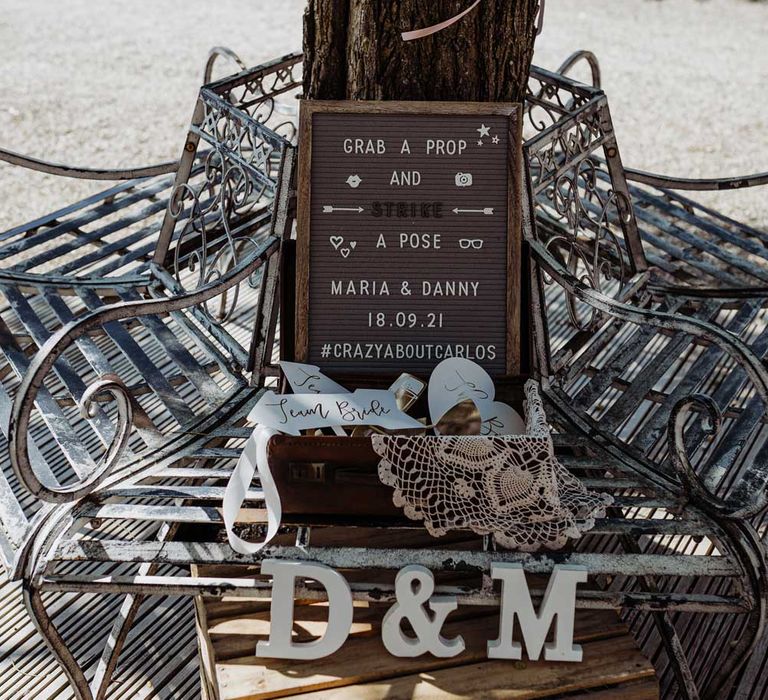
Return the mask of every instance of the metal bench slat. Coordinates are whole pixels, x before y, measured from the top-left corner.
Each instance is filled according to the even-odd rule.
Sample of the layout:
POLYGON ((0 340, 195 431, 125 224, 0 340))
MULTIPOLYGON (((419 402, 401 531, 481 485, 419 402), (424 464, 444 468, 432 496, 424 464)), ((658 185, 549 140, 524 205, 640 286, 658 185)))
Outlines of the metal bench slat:
POLYGON ((191 457, 199 459, 208 458, 231 458, 238 459, 243 449, 239 448, 215 447, 203 447, 195 450, 191 455, 191 457))
POLYGON ((743 284, 743 280, 727 271, 721 266, 708 261, 701 256, 678 247, 670 240, 652 232, 648 227, 639 226, 639 231, 644 243, 666 253, 674 260, 683 262, 685 265, 684 269, 690 274, 705 275, 712 280, 707 282, 730 287, 735 287, 743 284))
MULTIPOLYGON (((156 237, 161 227, 160 222, 142 228, 130 235, 117 241, 105 244, 92 253, 86 254, 57 268, 57 274, 63 275, 84 270, 86 266, 98 263, 109 256, 122 250, 128 250, 133 245, 140 241, 151 237, 151 241, 147 246, 148 250, 154 249, 156 242, 156 237)), ((104 273, 94 271, 94 274, 100 275, 104 273)))
POLYGON ((585 338, 585 334, 577 333, 558 351, 557 357, 564 355, 570 357, 577 353, 576 357, 568 360, 568 364, 563 370, 563 378, 565 382, 570 381, 581 374, 609 344, 615 341, 616 337, 625 326, 617 319, 608 319, 595 334, 590 334, 589 338, 585 338))
MULTIPOLYGON (((218 597, 246 597, 270 600, 271 582, 252 578, 198 577, 192 582, 188 577, 172 576, 133 576, 65 577, 50 575, 43 580, 43 589, 51 591, 80 591, 84 589, 103 593, 118 592, 134 589, 143 593, 174 595, 200 595, 218 597)), ((575 607, 582 609, 614 609, 631 606, 646 609, 656 608, 661 598, 669 601, 670 607, 680 611, 687 610, 698 611, 705 609, 742 613, 748 609, 745 601, 737 596, 715 595, 682 596, 674 594, 657 594, 641 592, 613 593, 597 590, 579 590, 575 607)), ((395 601, 394 585, 350 582, 354 600, 388 603, 395 601)), ((436 586, 435 595, 460 596, 462 604, 499 605, 499 596, 495 592, 469 591, 464 587, 450 586, 436 586)), ((297 594, 302 600, 325 600, 323 590, 299 585, 297 594)), ((530 588, 530 596, 535 601, 541 600, 545 593, 542 589, 530 588)))
POLYGON ((244 382, 242 375, 233 370, 230 359, 225 356, 211 339, 205 334, 200 332, 200 330, 188 316, 181 312, 171 312, 170 316, 184 332, 186 338, 203 352, 209 360, 217 365, 221 373, 230 381, 236 384, 241 384, 244 382))
POLYGON ((738 466, 743 463, 743 459, 750 459, 754 464, 763 465, 766 463, 758 455, 753 458, 746 457, 746 452, 758 442, 762 442, 758 449, 762 452, 765 445, 766 435, 761 419, 765 414, 765 406, 760 396, 752 396, 742 412, 729 428, 726 435, 719 442, 708 459, 707 469, 703 477, 707 482, 716 487, 723 478, 727 478, 731 483, 735 480, 739 471, 738 466), (734 449, 737 445, 741 448, 736 462, 734 463, 734 449))
POLYGON ((633 329, 631 339, 617 345, 616 349, 602 365, 600 370, 579 390, 573 398, 573 402, 588 409, 598 400, 611 385, 614 379, 622 373, 635 357, 642 356, 643 348, 660 336, 658 329, 650 326, 639 326, 633 329))
MULTIPOLYGON (((678 401, 692 393, 700 383, 705 374, 709 375, 725 353, 717 345, 711 345, 696 359, 683 377, 679 380, 674 388, 666 397, 663 403, 643 426, 637 437, 633 440, 633 444, 645 454, 657 442, 667 427, 667 423, 673 408, 678 401)), ((748 299, 727 325, 726 329, 730 332, 739 335, 752 323, 760 309, 760 302, 748 299)))
MULTIPOLYGON (((98 375, 105 375, 113 372, 111 365, 101 350, 91 337, 86 335, 78 338, 75 342, 85 358, 98 375)), ((65 301, 59 295, 49 288, 45 288, 40 290, 43 297, 63 326, 75 320, 75 315, 65 301)))
MULTIPOLYGON (((140 182, 131 187, 121 188, 125 196, 114 198, 108 205, 100 194, 98 198, 102 203, 90 209, 85 210, 79 216, 60 222, 49 229, 40 232, 32 236, 8 244, 0 247, 0 259, 4 259, 25 251, 33 249, 41 244, 48 243, 64 234, 105 217, 155 196, 163 190, 170 188, 173 183, 173 178, 164 177, 159 179, 146 182, 140 182)), ((97 229, 94 233, 101 235, 101 230, 97 229)))
MULTIPOLYGON (((691 336, 683 333, 676 333, 659 352, 655 354, 650 365, 645 365, 639 375, 631 380, 629 386, 605 413, 600 418, 601 427, 607 431, 612 432, 629 417, 635 414, 647 395, 660 379, 680 357, 682 352, 691 343, 691 336)), ((720 305, 715 301, 707 300, 702 305, 692 317, 702 320, 710 320, 717 315, 720 305)))
POLYGON ((643 207, 635 207, 635 212, 639 223, 644 223, 656 227, 670 237, 679 241, 687 246, 683 258, 687 263, 690 258, 702 258, 704 253, 710 255, 723 263, 722 267, 731 266, 763 282, 768 282, 768 274, 754 265, 750 265, 747 256, 730 252, 727 246, 721 245, 708 240, 702 236, 698 236, 664 219, 643 207))
POLYGON ((662 576, 741 576, 740 566, 725 556, 675 556, 636 554, 626 555, 550 552, 539 554, 529 554, 504 551, 488 552, 451 550, 367 549, 353 547, 337 548, 305 547, 266 547, 257 554, 251 556, 239 555, 226 544, 178 541, 160 542, 134 542, 104 539, 92 540, 82 538, 74 540, 62 540, 52 554, 52 559, 66 561, 154 562, 182 565, 197 564, 235 564, 254 563, 269 558, 318 562, 337 569, 377 568, 386 569, 418 563, 433 570, 488 571, 492 562, 520 563, 530 573, 551 573, 555 564, 585 566, 591 574, 617 574, 631 576, 657 575, 662 576))
MULTIPOLYGON (((30 457, 34 464, 38 474, 47 483, 54 484, 58 483, 56 476, 36 443, 30 435, 27 435, 30 457)), ((11 415, 12 399, 5 390, 4 386, 0 382, 0 429, 7 442, 10 437, 10 432, 9 428, 11 415)), ((5 481, 0 486, 3 490, 8 482, 3 474, 2 479, 5 481)), ((8 493, 12 493, 9 485, 8 487, 8 493)), ((0 342, 3 336, 0 333, 0 342)))
MULTIPOLYGON (((0 289, 9 301, 18 319, 26 329, 38 347, 42 346, 51 335, 39 318, 26 297, 16 288, 6 285, 0 285, 0 289)), ((73 398, 79 402, 87 387, 79 373, 75 371, 71 364, 64 356, 60 356, 55 363, 53 369, 73 398)), ((109 445, 113 440, 115 428, 112 422, 102 408, 97 403, 88 421, 104 445, 109 445)))
POLYGON ((146 177, 123 182, 65 207, 49 213, 43 216, 0 233, 0 243, 17 235, 34 231, 42 226, 47 226, 54 222, 61 223, 62 219, 70 214, 111 198, 125 191, 133 189, 147 181, 146 177))
MULTIPOLYGON (((726 243, 741 249, 750 255, 764 258, 766 254, 765 244, 768 243, 768 236, 753 229, 747 236, 740 236, 711 219, 707 219, 692 213, 679 204, 674 199, 668 198, 664 200, 664 211, 658 216, 660 220, 666 222, 666 218, 661 218, 662 215, 690 225, 703 232, 711 234, 726 243), (762 239, 762 243, 757 241, 762 239)), ((656 208, 659 204, 659 198, 643 188, 632 187, 632 194, 637 203, 646 203, 656 208)), ((695 239, 700 238, 684 230, 680 226, 667 224, 664 228, 664 232, 688 244, 688 241, 677 234, 681 231, 695 239)), ((742 263, 748 258, 731 253, 726 257, 722 258, 726 263, 731 264, 730 260, 737 257, 741 259, 742 263)), ((750 272, 751 276, 761 279, 760 275, 750 272)), ((728 253, 728 247, 724 247, 723 251, 728 253)), ((650 210, 643 207, 646 212, 650 210)))
MULTIPOLYGON (((228 479, 231 475, 234 467, 223 465, 215 468, 205 468, 193 466, 189 467, 174 467, 164 468, 153 474, 150 478, 210 479, 208 478, 228 479)), ((647 490, 647 486, 638 480, 634 480, 630 478, 583 478, 579 480, 590 490, 634 490, 643 491, 647 490)), ((200 454, 200 450, 196 450, 193 456, 200 454)), ((673 502, 668 501, 670 508, 673 502)))
POLYGON ((151 478, 197 479, 229 479, 233 471, 233 467, 210 468, 194 467, 175 467, 171 468, 164 468, 153 474, 151 478))
MULTIPOLYGON (((81 261, 75 261, 63 267, 61 272, 67 272, 78 268, 83 269, 86 264, 96 264, 111 255, 123 251, 121 255, 115 257, 108 262, 90 272, 93 276, 103 276, 111 273, 138 259, 143 259, 148 267, 157 244, 157 238, 162 227, 162 221, 158 221, 150 225, 143 227, 138 231, 117 241, 106 244, 93 253, 84 257, 81 261), (129 247, 145 239, 149 239, 146 244, 132 249, 129 247)), ((211 201, 209 197, 200 202, 202 207, 207 207, 211 201)), ((189 209, 185 209, 184 216, 188 214, 189 209)))
MULTIPOLYGON (((119 322, 107 322, 103 327, 107 334, 140 375, 142 375, 169 412, 180 425, 191 423, 194 419, 194 414, 189 408, 187 403, 170 384, 164 374, 160 372, 128 330, 123 327, 119 322)), ((77 293, 90 310, 98 309, 102 304, 100 297, 91 289, 78 289, 77 293)))
MULTIPOLYGON (((99 500, 116 497, 125 498, 179 498, 201 500, 213 500, 222 501, 226 487, 208 486, 165 486, 161 485, 155 486, 148 486, 118 486, 99 492, 98 496, 99 500)), ((261 489, 250 489, 246 500, 262 501, 264 497, 261 489)))
MULTIPOLYGON (((728 406, 739 394, 748 380, 746 373, 739 366, 734 366, 722 382, 711 395, 716 404, 722 408, 728 406)), ((734 445, 732 436, 738 432, 749 431, 757 422, 757 418, 763 415, 763 410, 758 408, 762 405, 758 400, 759 406, 755 406, 755 398, 753 397, 728 431, 728 440, 734 445)), ((752 351, 763 359, 768 352, 768 326, 750 344, 752 351)), ((701 424, 692 425, 686 433, 686 441, 691 447, 700 445, 705 436, 701 424)))
MULTIPOLYGON (((244 368, 248 363, 248 353, 228 331, 219 325, 212 322, 201 309, 196 306, 185 311, 193 319, 231 354, 232 358, 244 368)), ((156 275, 171 295, 183 294, 185 290, 169 272, 161 268, 155 268, 156 275)), ((276 239, 270 236, 266 238, 260 247, 260 251, 267 249, 276 239)))
MULTIPOLYGON (((218 507, 204 507, 188 505, 154 505, 114 503, 98 504, 92 503, 78 511, 78 516, 87 518, 206 524, 223 524, 223 518, 218 507)), ((596 520, 594 529, 588 534, 599 535, 632 534, 637 535, 686 535, 707 536, 713 533, 714 527, 696 519, 680 520, 653 518, 609 518, 596 520)), ((381 521, 344 522, 342 526, 377 529, 412 530, 422 531, 423 527, 416 522, 385 519, 381 521)), ((160 496, 165 499, 175 497, 208 500, 205 490, 196 491, 190 495, 184 490, 177 492, 172 488, 160 494, 148 493, 148 497, 160 496)), ((267 522, 266 511, 251 512, 246 521, 251 524, 267 522)), ((283 517, 283 526, 306 525, 305 520, 293 518, 288 514, 283 517)), ((253 502, 263 502, 263 492, 251 490, 246 500, 253 502)), ((325 526, 342 525, 329 518, 325 526)))
POLYGON ((570 470, 581 471, 589 470, 592 471, 604 471, 608 472, 621 471, 623 467, 610 457, 596 456, 575 456, 558 454, 557 457, 561 464, 570 470))
POLYGON ((100 505, 95 503, 91 503, 78 510, 78 516, 95 519, 137 520, 156 522, 169 522, 203 524, 223 524, 223 518, 218 508, 187 505, 183 506, 161 505, 147 505, 112 503, 100 505))
MULTIPOLYGON (((716 266, 720 269, 731 266, 748 274, 764 282, 768 281, 768 273, 758 270, 748 263, 746 256, 731 252, 727 246, 719 245, 703 236, 698 236, 675 224, 674 219, 670 220, 643 206, 635 206, 634 211, 642 236, 643 225, 652 226, 668 237, 685 245, 684 249, 680 251, 680 258, 687 262, 691 260, 700 260, 704 257, 702 253, 708 254, 725 264, 716 266)), ((585 200, 585 206, 598 215, 600 210, 592 203, 585 200)), ((607 174, 603 174, 603 179, 607 181, 607 174)))
MULTIPOLYGON (((217 384, 166 324, 158 316, 143 316, 140 321, 163 347, 178 368, 198 390, 206 402, 211 406, 219 404, 225 400, 228 393, 217 384)), ((135 290, 121 289, 117 291, 121 298, 127 301, 136 301, 142 299, 135 290)))
POLYGON ((211 322, 199 307, 194 307, 188 310, 189 314, 198 322, 219 342, 224 346, 224 347, 241 366, 245 367, 248 363, 248 353, 232 335, 224 328, 211 322))
MULTIPOLYGON (((607 431, 611 431, 633 412, 658 379, 679 356, 679 349, 687 343, 687 336, 680 334, 675 338, 667 339, 664 333, 650 326, 638 327, 632 335, 632 339, 618 344, 615 352, 607 357, 600 368, 577 393, 574 401, 583 406, 589 407, 603 395, 638 357, 642 358, 647 353, 650 357, 646 359, 642 370, 637 377, 628 383, 628 389, 612 400, 612 404, 600 419, 601 424, 607 431), (665 341, 661 349, 657 351, 651 348, 654 344, 665 341)), ((694 315, 708 317, 716 312, 717 305, 713 302, 707 302, 694 315)), ((676 300, 675 311, 682 304, 682 300, 676 300)))
POLYGON ((37 267, 52 262, 78 250, 87 245, 96 246, 100 251, 106 244, 103 239, 108 236, 140 223, 154 215, 164 211, 166 207, 166 201, 153 201, 150 197, 150 203, 140 210, 102 227, 86 232, 81 233, 67 241, 26 258, 23 263, 16 264, 13 268, 23 272, 30 271, 37 267))
POLYGON ((89 272, 89 275, 96 277, 105 277, 110 275, 131 263, 138 260, 142 261, 141 263, 132 267, 131 272, 135 275, 144 275, 149 276, 152 257, 157 243, 153 241, 145 245, 140 246, 128 252, 121 256, 114 258, 89 272))

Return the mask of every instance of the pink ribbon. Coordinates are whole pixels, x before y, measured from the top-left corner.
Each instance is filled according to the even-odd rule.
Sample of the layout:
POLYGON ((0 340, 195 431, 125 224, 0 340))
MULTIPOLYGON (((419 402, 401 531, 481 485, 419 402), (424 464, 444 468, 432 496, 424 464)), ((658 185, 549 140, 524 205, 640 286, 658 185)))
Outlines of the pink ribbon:
MULTIPOLYGON (((462 12, 447 20, 437 24, 423 28, 402 33, 402 40, 409 41, 423 38, 439 32, 455 24, 472 11, 480 4, 481 0, 475 0, 475 2, 462 12)), ((540 34, 543 27, 543 19, 545 0, 540 0, 536 35, 540 34)))
POLYGON ((476 0, 473 4, 462 12, 443 22, 424 28, 401 33, 404 41, 409 41, 426 37, 441 31, 451 26, 468 14, 480 4, 481 0, 476 0))

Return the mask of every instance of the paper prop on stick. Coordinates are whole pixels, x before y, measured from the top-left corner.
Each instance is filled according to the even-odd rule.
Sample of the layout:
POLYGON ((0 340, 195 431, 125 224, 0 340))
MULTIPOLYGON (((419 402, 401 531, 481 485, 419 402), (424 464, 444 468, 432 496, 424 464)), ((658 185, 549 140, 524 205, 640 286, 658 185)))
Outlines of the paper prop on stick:
POLYGON ((522 434, 526 432, 525 422, 518 412, 508 405, 502 402, 493 401, 490 406, 490 410, 485 414, 481 414, 482 421, 480 434, 487 437, 513 435, 522 434))
POLYGON ((394 394, 385 390, 359 389, 353 393, 339 394, 322 394, 278 395, 271 391, 264 394, 249 415, 249 420, 291 435, 299 435, 302 430, 339 426, 374 425, 387 430, 423 428, 422 424, 404 413, 398 408, 394 394))
POLYGON ((525 423, 518 413, 506 404, 495 401, 495 386, 489 374, 477 364, 464 358, 448 358, 435 367, 429 381, 428 398, 431 423, 436 424, 453 408, 466 401, 472 401, 479 411, 482 423, 481 434, 487 436, 519 434, 525 432, 525 423))
MULTIPOLYGON (((347 389, 322 373, 317 366, 306 364, 282 361, 279 364, 294 394, 339 394, 350 393, 347 389)), ((347 436, 342 426, 332 426, 333 432, 340 436, 347 436)))
POLYGON ((281 361, 279 364, 292 390, 296 394, 338 394, 349 393, 347 389, 322 373, 317 366, 293 362, 281 361))

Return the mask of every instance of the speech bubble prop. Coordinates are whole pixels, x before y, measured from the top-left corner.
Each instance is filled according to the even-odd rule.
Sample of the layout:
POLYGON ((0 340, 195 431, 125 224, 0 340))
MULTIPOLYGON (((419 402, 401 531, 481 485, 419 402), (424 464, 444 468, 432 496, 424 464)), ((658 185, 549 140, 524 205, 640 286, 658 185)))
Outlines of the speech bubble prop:
POLYGON ((323 374, 317 366, 307 364, 282 361, 279 364, 294 394, 338 394, 349 393, 349 390, 323 374))
POLYGON ((449 358, 437 365, 429 380, 428 397, 431 423, 436 424, 453 408, 466 401, 472 401, 479 411, 482 423, 481 435, 488 436, 518 434, 525 433, 525 423, 518 413, 508 405, 495 401, 495 388, 492 378, 481 366, 464 358, 449 358))
POLYGON ((487 437, 524 434, 526 430, 525 422, 518 412, 508 405, 502 402, 494 402, 491 404, 490 413, 486 416, 481 415, 482 422, 481 427, 481 435, 487 437))
POLYGON ((265 393, 249 414, 249 420, 270 428, 293 435, 299 435, 302 430, 339 426, 375 425, 386 430, 424 428, 422 424, 404 413, 398 408, 394 394, 385 390, 360 389, 353 393, 316 395, 312 394, 279 395, 272 391, 265 393))
POLYGON ((437 365, 433 371, 429 381, 428 398, 431 422, 436 425, 452 408, 466 401, 472 401, 483 414, 482 408, 493 401, 495 390, 492 379, 482 367, 468 360, 461 358, 450 358, 437 365))

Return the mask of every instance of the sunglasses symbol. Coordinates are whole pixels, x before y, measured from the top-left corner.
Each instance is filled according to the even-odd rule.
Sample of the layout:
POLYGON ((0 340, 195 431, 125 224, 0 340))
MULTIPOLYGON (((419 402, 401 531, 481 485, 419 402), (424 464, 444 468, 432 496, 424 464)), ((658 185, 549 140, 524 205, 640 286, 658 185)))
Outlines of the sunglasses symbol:
POLYGON ((478 250, 482 249, 484 245, 484 240, 480 239, 459 239, 459 245, 462 250, 467 250, 471 248, 478 250))

